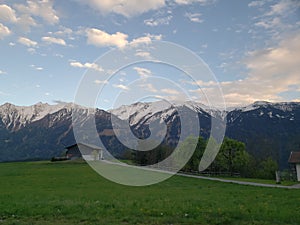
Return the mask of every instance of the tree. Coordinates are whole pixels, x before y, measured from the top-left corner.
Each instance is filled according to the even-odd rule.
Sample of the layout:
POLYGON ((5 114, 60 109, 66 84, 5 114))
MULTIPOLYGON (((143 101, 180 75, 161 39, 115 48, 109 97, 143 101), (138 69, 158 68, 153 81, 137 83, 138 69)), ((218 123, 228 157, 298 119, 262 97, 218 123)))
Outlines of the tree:
POLYGON ((221 146, 220 150, 212 166, 212 169, 216 171, 223 172, 229 172, 232 177, 234 173, 239 173, 242 175, 244 175, 248 166, 250 162, 250 155, 246 152, 246 148, 244 143, 226 137, 223 142, 221 146))
POLYGON ((122 157, 120 157, 121 159, 128 160, 130 161, 134 159, 135 155, 134 151, 130 149, 125 149, 122 155, 122 157))
POLYGON ((139 165, 152 165, 157 163, 163 160, 169 156, 172 152, 173 150, 168 146, 162 143, 158 144, 155 140, 147 139, 142 141, 138 141, 138 149, 146 150, 149 146, 157 146, 156 148, 146 151, 134 151, 133 155, 135 163, 139 165))
POLYGON ((193 154, 182 170, 185 171, 198 171, 199 164, 202 157, 207 143, 206 142, 203 137, 197 137, 192 136, 188 137, 180 144, 179 149, 178 151, 180 155, 178 155, 178 157, 182 157, 187 151, 192 149, 195 148, 193 154), (196 148, 195 147, 195 143, 197 143, 196 148))
POLYGON ((276 161, 275 161, 270 157, 268 157, 268 158, 260 163, 259 167, 258 176, 259 178, 268 179, 275 179, 275 171, 279 170, 278 169, 278 165, 276 161))

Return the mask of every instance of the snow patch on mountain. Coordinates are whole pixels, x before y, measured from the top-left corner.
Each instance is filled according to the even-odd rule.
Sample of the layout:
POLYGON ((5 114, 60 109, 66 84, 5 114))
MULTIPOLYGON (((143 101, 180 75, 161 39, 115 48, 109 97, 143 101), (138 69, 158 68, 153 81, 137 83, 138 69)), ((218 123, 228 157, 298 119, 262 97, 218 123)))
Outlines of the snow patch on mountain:
POLYGON ((46 116, 57 112, 65 108, 67 112, 71 112, 73 103, 58 104, 54 105, 50 105, 46 103, 40 103, 40 102, 36 104, 31 106, 17 106, 9 103, 5 103, 5 104, 0 106, 0 116, 2 120, 2 121, 6 127, 12 130, 16 130, 27 125, 27 124, 40 120, 46 116))
MULTIPOLYGON (((280 119, 287 118, 291 120, 295 119, 293 114, 293 110, 300 110, 300 103, 294 102, 273 103, 261 101, 247 106, 240 107, 225 111, 202 104, 203 103, 189 101, 185 102, 178 102, 157 101, 153 102, 139 102, 129 105, 124 105, 118 108, 110 110, 108 111, 122 120, 129 120, 130 126, 146 123, 153 121, 158 120, 162 123, 169 118, 175 113, 177 109, 185 107, 205 116, 211 116, 217 118, 225 118, 230 112, 230 118, 226 118, 228 122, 232 122, 245 112, 254 111, 258 109, 257 116, 270 116, 268 117, 280 119), (280 112, 275 112, 275 109, 282 111, 280 112)), ((81 106, 73 105, 73 103, 61 103, 54 105, 50 105, 46 103, 40 103, 30 106, 16 106, 7 102, 6 104, 0 106, 0 118, 7 129, 12 131, 17 130, 31 123, 42 119, 49 115, 53 115, 51 119, 53 123, 67 116, 68 118, 72 116, 72 110, 80 110, 81 117, 77 118, 77 120, 82 120, 82 124, 86 119, 88 117, 95 113, 95 109, 91 109, 81 106)), ((52 123, 50 121, 49 127, 52 123)))
POLYGON ((263 101, 258 101, 246 106, 238 107, 230 111, 234 111, 238 110, 244 112, 246 112, 254 110, 261 108, 266 108, 270 107, 286 112, 293 111, 295 108, 300 106, 300 103, 296 102, 284 102, 274 103, 263 101))
POLYGON ((122 120, 129 120, 129 125, 133 125, 150 120, 160 119, 161 123, 170 116, 174 114, 178 108, 186 107, 195 112, 200 113, 206 113, 214 117, 220 118, 225 118, 227 112, 210 107, 198 102, 186 101, 188 102, 174 102, 170 103, 165 101, 156 101, 151 103, 145 102, 138 102, 131 105, 124 105, 120 107, 115 109, 110 110, 108 111, 122 120))
MULTIPOLYGON (((145 102, 138 102, 131 105, 124 105, 120 107, 115 109, 110 110, 108 111, 119 118, 119 119, 124 120, 129 120, 130 125, 133 125, 138 123, 142 121, 145 121, 157 114, 167 110, 168 112, 164 117, 167 117, 172 112, 169 112, 171 108, 172 106, 168 103, 164 101, 158 101, 149 103, 145 102)), ((172 109, 171 111, 173 111, 176 109, 172 109)))

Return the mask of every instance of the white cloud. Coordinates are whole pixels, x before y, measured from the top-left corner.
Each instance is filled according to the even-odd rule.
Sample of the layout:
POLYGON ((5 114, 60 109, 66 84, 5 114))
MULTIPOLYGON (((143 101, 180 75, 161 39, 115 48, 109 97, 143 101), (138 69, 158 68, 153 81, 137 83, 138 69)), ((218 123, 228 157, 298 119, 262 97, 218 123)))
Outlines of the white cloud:
POLYGON ((162 18, 158 18, 156 19, 152 18, 145 20, 144 19, 144 24, 148 26, 153 26, 151 27, 162 25, 169 25, 169 24, 173 17, 174 16, 170 15, 162 18))
POLYGON ((259 1, 253 1, 248 4, 248 7, 260 7, 264 5, 265 3, 266 2, 261 0, 259 1))
POLYGON ((163 93, 171 95, 180 95, 180 92, 174 89, 169 89, 165 88, 167 89, 161 89, 160 91, 163 93))
POLYGON ((137 47, 138 46, 142 44, 149 44, 154 40, 160 40, 162 39, 162 35, 155 35, 147 34, 144 36, 133 39, 130 43, 128 40, 128 35, 120 32, 116 32, 115 34, 110 34, 104 31, 94 28, 88 28, 87 30, 86 28, 87 43, 99 47, 114 47, 123 48, 127 46, 137 47))
POLYGON ((153 40, 160 40, 162 39, 162 35, 156 35, 146 34, 146 36, 143 36, 132 40, 129 44, 130 46, 135 47, 139 46, 140 45, 147 44, 145 45, 151 44, 153 40))
POLYGON ((4 26, 1 22, 0 24, 0 39, 2 39, 6 36, 10 35, 11 33, 11 32, 8 27, 4 26))
POLYGON ((34 48, 28 48, 27 51, 31 54, 35 54, 36 53, 36 49, 34 48))
POLYGON ((68 36, 73 34, 73 30, 70 28, 61 26, 59 31, 55 32, 55 35, 62 36, 68 36))
MULTIPOLYGON (((59 37, 63 37, 64 39, 68 38, 70 40, 75 40, 75 37, 72 35, 77 33, 75 32, 71 29, 72 28, 62 26, 59 26, 59 30, 55 32, 48 32, 49 36, 59 37)), ((81 30, 80 32, 82 32, 81 30)))
MULTIPOLYGON (((297 13, 296 10, 299 10, 300 6, 300 1, 286 0, 281 0, 276 3, 277 4, 272 4, 269 8, 265 7, 264 9, 267 8, 264 13, 263 12, 261 16, 253 18, 256 20, 258 19, 258 20, 254 25, 271 31, 273 35, 274 38, 277 34, 277 36, 281 36, 282 33, 286 33, 290 30, 295 30, 297 26, 297 24, 292 22, 287 22, 287 18, 292 17, 293 15, 297 17, 297 13)), ((250 6, 254 7, 255 6, 260 4, 261 3, 252 2, 252 5, 250 2, 250 6)))
POLYGON ((19 37, 18 41, 19 43, 28 47, 36 47, 38 43, 35 41, 33 41, 27 38, 23 37, 19 37))
POLYGON ((36 16, 41 18, 48 23, 53 25, 58 23, 59 21, 59 17, 56 11, 53 7, 53 0, 40 0, 34 1, 28 0, 26 5, 20 4, 16 4, 15 7, 20 13, 31 16, 36 16))
MULTIPOLYGON (((247 67, 251 70, 257 75, 262 74, 263 71, 264 76, 272 77, 278 75, 287 76, 293 72, 293 73, 300 69, 300 34, 297 34, 286 39, 280 42, 278 46, 276 47, 266 49, 252 52, 249 52, 249 58, 246 62, 247 67)), ((300 75, 299 78, 300 81, 300 75)))
POLYGON ((59 26, 59 29, 56 31, 55 32, 51 31, 48 32, 48 35, 54 37, 63 38, 65 40, 66 38, 70 40, 75 40, 75 36, 74 38, 73 34, 82 34, 85 32, 82 30, 77 31, 79 32, 74 32, 71 28, 63 26, 59 26))
POLYGON ((40 71, 44 70, 44 68, 39 66, 37 66, 33 64, 31 65, 30 66, 30 67, 38 71, 40 71))
POLYGON ((33 1, 29 0, 24 4, 15 4, 14 9, 10 6, 4 4, 0 5, 0 21, 8 22, 16 24, 21 29, 26 32, 30 31, 30 27, 37 26, 36 17, 41 18, 48 23, 53 25, 59 23, 59 18, 56 12, 53 8, 53 1, 45 0, 41 0, 33 1), (18 13, 14 10, 16 9, 18 13))
POLYGON ((42 37, 42 39, 43 41, 48 43, 51 44, 56 44, 65 46, 66 44, 66 43, 63 39, 59 38, 51 37, 42 37))
POLYGON ((17 18, 15 12, 16 11, 12 9, 12 8, 7 5, 3 4, 4 5, 0 5, 0 21, 10 22, 13 23, 17 22, 17 18))
MULTIPOLYGON (((230 106, 244 104, 248 104, 258 100, 275 101, 286 101, 280 94, 286 92, 300 89, 300 78, 299 74, 300 68, 300 34, 295 34, 283 40, 275 47, 249 52, 247 57, 244 62, 249 72, 246 78, 239 80, 224 82, 220 82, 226 103, 230 106)), ((201 90, 190 90, 195 92, 199 91, 199 95, 202 90, 210 98, 215 96, 217 85, 215 82, 204 82, 198 81, 200 86, 202 86, 201 90)), ((217 102, 221 100, 215 99, 213 100, 217 102)))
POLYGON ((126 17, 130 17, 142 14, 148 11, 152 10, 156 10, 160 8, 165 6, 165 0, 99 0, 86 0, 84 3, 89 5, 90 6, 94 9, 98 10, 104 14, 109 13, 114 13, 122 15, 126 17))
POLYGON ((101 84, 106 84, 110 83, 106 80, 95 80, 94 83, 98 85, 101 84))
POLYGON ((55 57, 64 58, 64 55, 57 53, 54 54, 55 57))
POLYGON ((90 44, 100 47, 108 47, 113 46, 121 48, 126 46, 128 43, 127 39, 128 37, 129 36, 123 33, 119 32, 118 32, 114 34, 109 34, 104 31, 98 29, 92 28, 86 30, 87 38, 87 43, 90 44))
POLYGON ((113 87, 127 91, 128 90, 130 89, 126 86, 121 84, 118 85, 114 84, 113 87))
POLYGON ((152 75, 152 72, 148 69, 139 67, 135 67, 133 68, 138 74, 138 75, 145 78, 146 77, 148 77, 152 75))
POLYGON ((280 18, 276 17, 272 19, 268 19, 262 20, 260 21, 255 23, 255 26, 262 27, 266 29, 272 29, 276 28, 280 26, 283 26, 281 22, 280 18))
POLYGON ((102 72, 103 70, 104 72, 103 68, 102 68, 98 65, 95 63, 88 63, 88 62, 83 64, 79 62, 75 61, 71 61, 73 62, 70 62, 70 64, 72 67, 83 68, 87 69, 91 69, 102 72))
POLYGON ((25 14, 23 16, 22 14, 18 20, 17 25, 19 25, 21 29, 27 32, 30 31, 30 27, 37 26, 37 25, 36 21, 29 15, 25 14))
POLYGON ((142 51, 137 51, 135 55, 146 59, 151 59, 151 55, 150 52, 142 51))
POLYGON ((159 35, 155 35, 147 34, 148 38, 149 37, 153 40, 162 40, 162 35, 161 34, 159 35))
POLYGON ((196 85, 202 87, 200 88, 205 87, 209 87, 216 86, 219 84, 215 81, 207 81, 197 80, 199 81, 189 82, 193 85, 196 85))
POLYGON ((185 16, 192 22, 201 23, 205 20, 201 19, 200 18, 201 14, 199 13, 186 13, 185 16))
POLYGON ((195 3, 199 3, 204 5, 209 4, 215 2, 215 0, 175 0, 175 4, 176 3, 180 5, 187 5, 195 3))
POLYGON ((7 74, 5 71, 0 70, 0 75, 2 75, 7 74))
POLYGON ((152 85, 154 84, 148 83, 144 83, 138 86, 148 91, 153 93, 157 93, 159 91, 152 85))
POLYGON ((140 37, 132 40, 130 43, 131 46, 137 46, 143 44, 149 44, 153 41, 152 40, 150 36, 142 36, 144 37, 140 37))
POLYGON ((296 8, 300 6, 300 2, 298 1, 286 0, 282 0, 277 3, 271 6, 271 10, 266 14, 267 16, 280 15, 286 15, 287 12, 295 10, 296 8))

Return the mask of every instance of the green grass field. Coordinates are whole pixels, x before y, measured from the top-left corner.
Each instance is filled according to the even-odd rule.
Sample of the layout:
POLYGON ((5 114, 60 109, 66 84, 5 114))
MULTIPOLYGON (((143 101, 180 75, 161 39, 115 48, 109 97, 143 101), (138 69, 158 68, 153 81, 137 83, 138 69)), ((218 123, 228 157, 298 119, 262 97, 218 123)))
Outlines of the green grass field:
POLYGON ((155 185, 143 187, 132 187, 115 184, 101 177, 85 163, 71 163, 27 162, 25 163, 0 163, 1 186, 0 191, 0 224, 14 224, 18 225, 37 224, 45 225, 52 224, 58 225, 67 224, 173 224, 207 224, 218 225, 235 224, 240 225, 251 224, 264 225, 289 224, 300 225, 300 190, 294 190, 246 186, 175 176, 164 182, 155 185))

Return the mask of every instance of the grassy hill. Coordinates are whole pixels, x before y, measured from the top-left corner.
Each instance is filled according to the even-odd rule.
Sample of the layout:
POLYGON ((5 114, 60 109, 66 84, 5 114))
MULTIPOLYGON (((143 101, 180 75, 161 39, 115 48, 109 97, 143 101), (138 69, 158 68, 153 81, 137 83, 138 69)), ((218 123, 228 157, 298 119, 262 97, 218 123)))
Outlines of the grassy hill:
POLYGON ((85 163, 71 163, 28 162, 24 163, 0 163, 0 175, 1 179, 0 194, 0 224, 27 224, 54 224, 58 225, 75 224, 195 224, 225 225, 230 224, 253 224, 261 225, 292 224, 296 225, 300 224, 300 190, 294 190, 246 186, 175 176, 164 182, 155 185, 143 187, 131 187, 115 184, 101 177, 85 163))

